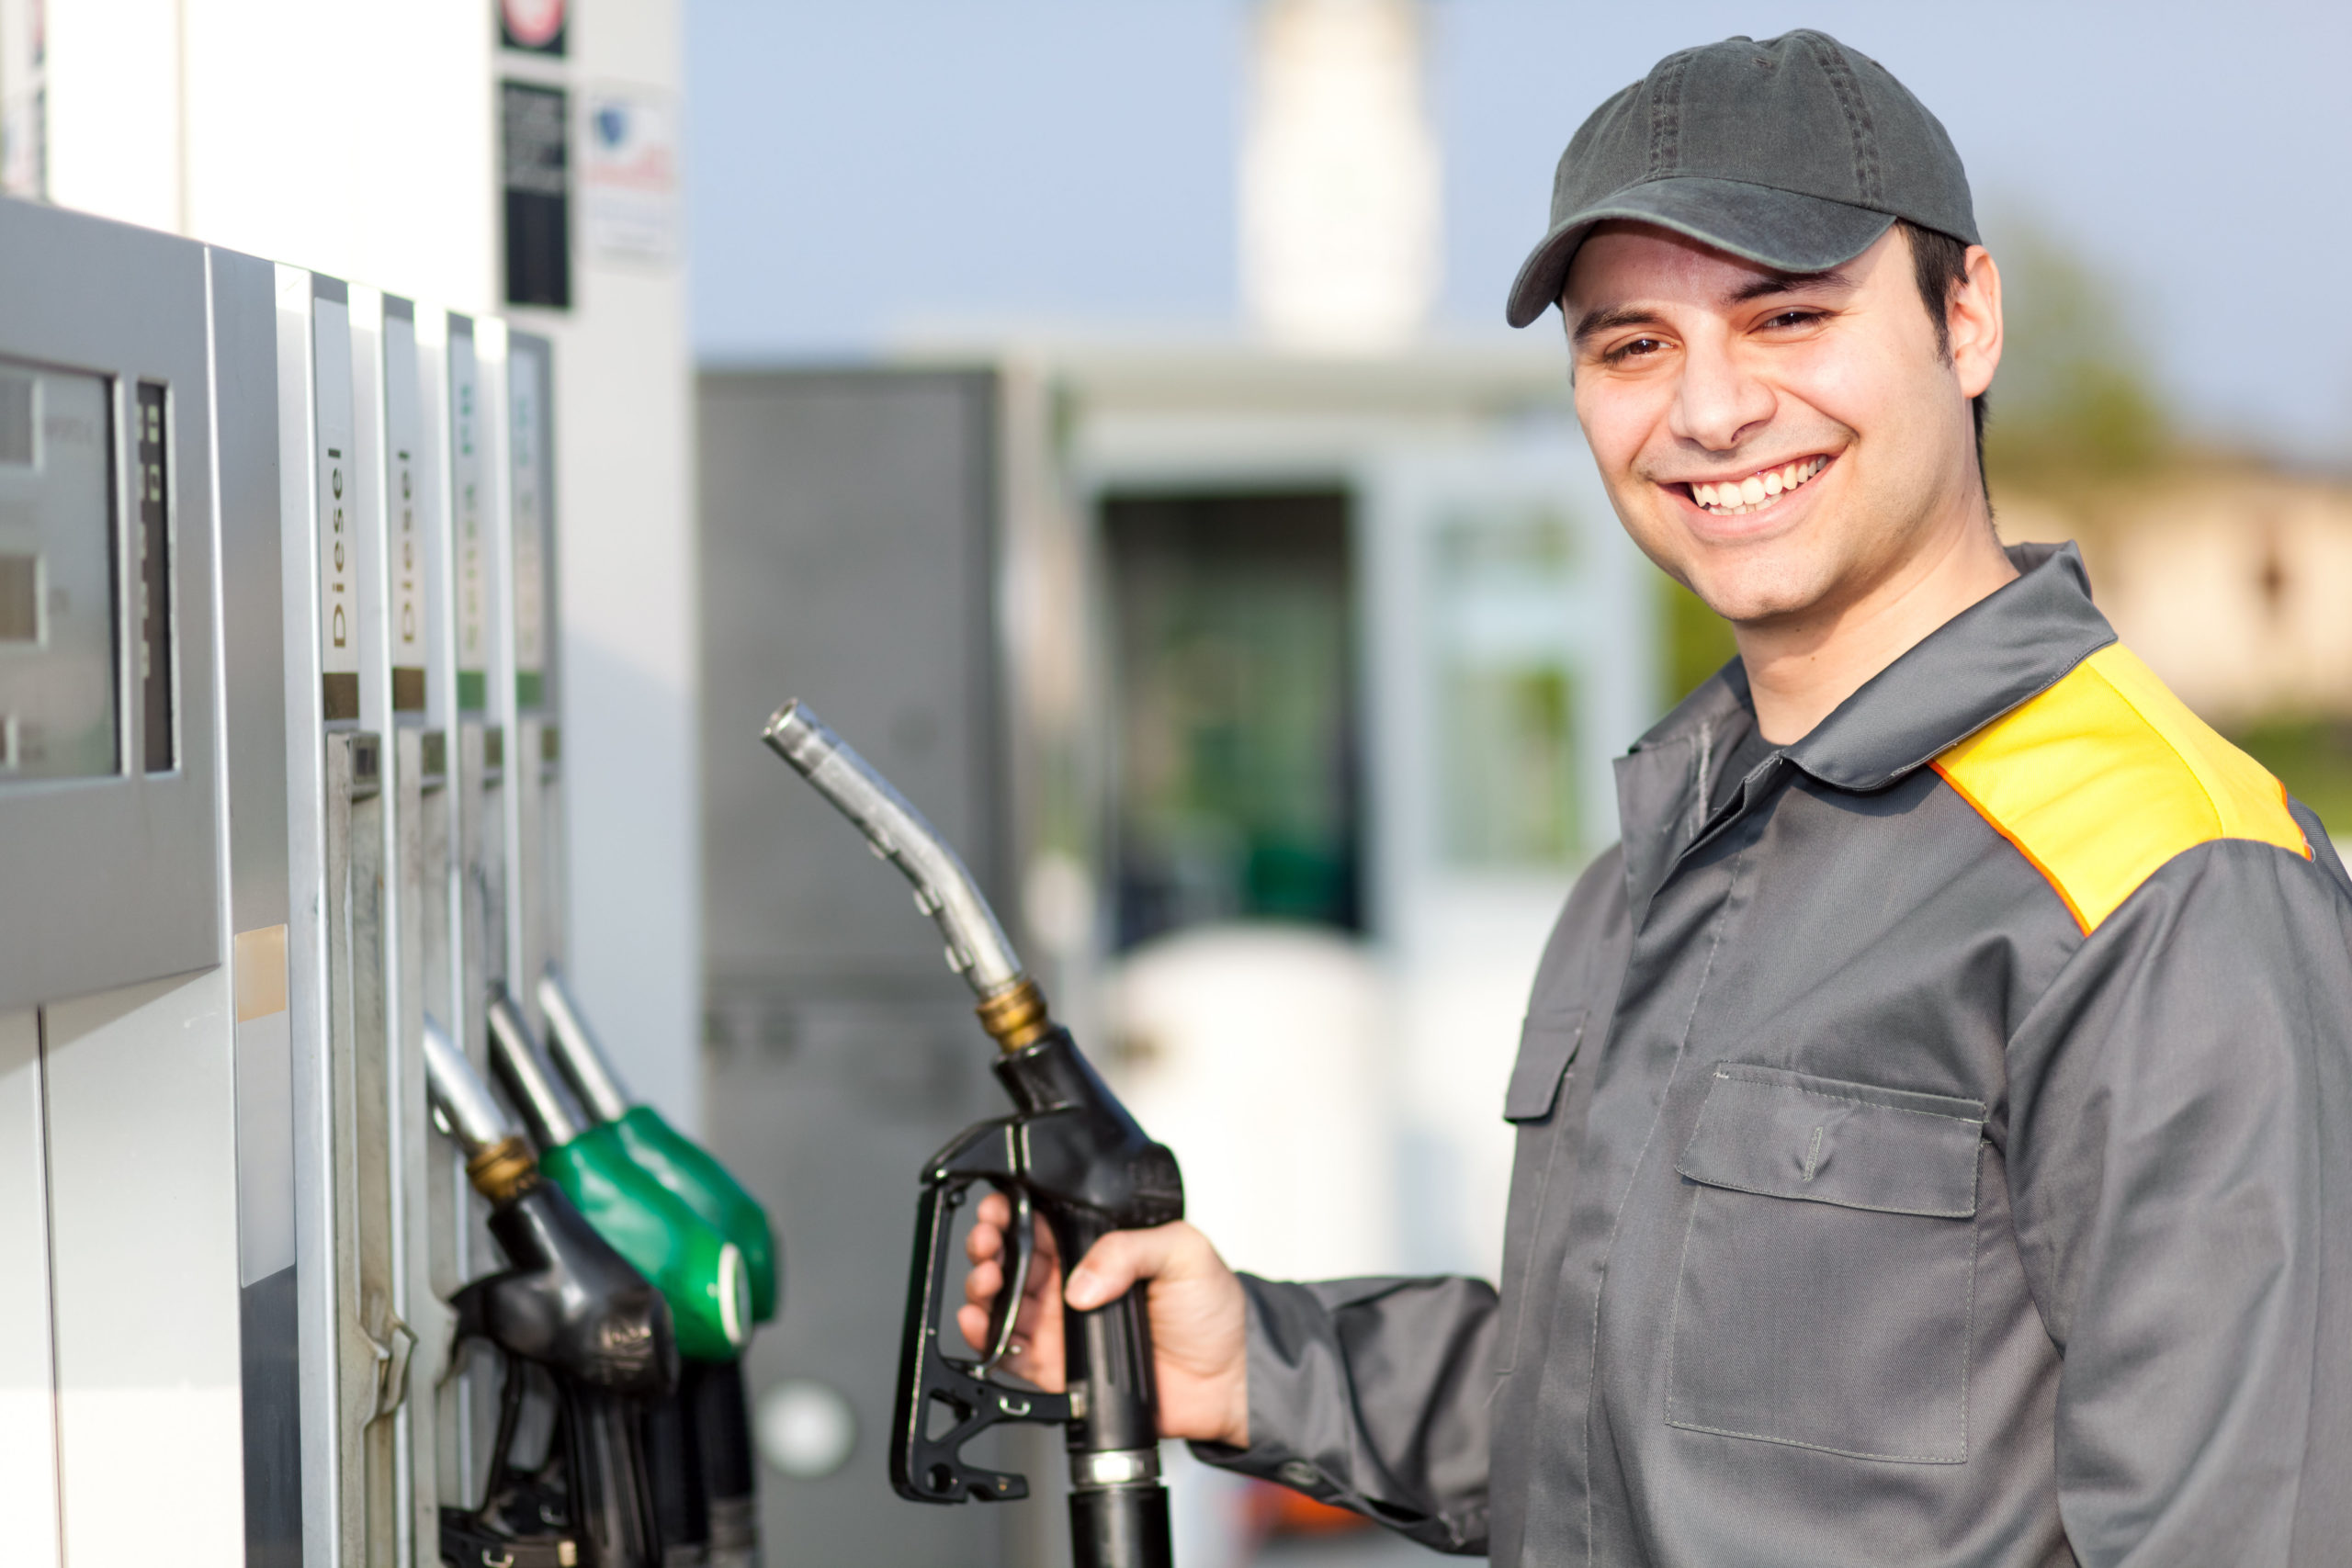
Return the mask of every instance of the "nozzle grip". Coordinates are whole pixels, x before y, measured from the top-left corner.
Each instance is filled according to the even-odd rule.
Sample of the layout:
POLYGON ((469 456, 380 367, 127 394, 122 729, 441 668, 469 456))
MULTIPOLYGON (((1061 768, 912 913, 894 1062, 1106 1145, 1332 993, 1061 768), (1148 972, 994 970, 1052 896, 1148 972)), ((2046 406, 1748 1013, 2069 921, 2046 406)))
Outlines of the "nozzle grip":
MULTIPOLYGON (((1065 1387, 1086 1390, 1080 1413, 1069 1433, 1068 1446, 1074 1455, 1153 1450, 1159 1442, 1156 1378, 1148 1308, 1148 1284, 1138 1283, 1119 1299, 1095 1310, 1080 1312, 1063 1305, 1065 1387)), ((1049 1216, 1069 1269, 1112 1228, 1095 1215, 1049 1216)))
POLYGON ((654 1501, 650 1493, 639 1427, 639 1413, 634 1403, 607 1390, 566 1382, 560 1383, 571 1523, 590 1564, 611 1564, 617 1568, 657 1568, 662 1556, 654 1501))

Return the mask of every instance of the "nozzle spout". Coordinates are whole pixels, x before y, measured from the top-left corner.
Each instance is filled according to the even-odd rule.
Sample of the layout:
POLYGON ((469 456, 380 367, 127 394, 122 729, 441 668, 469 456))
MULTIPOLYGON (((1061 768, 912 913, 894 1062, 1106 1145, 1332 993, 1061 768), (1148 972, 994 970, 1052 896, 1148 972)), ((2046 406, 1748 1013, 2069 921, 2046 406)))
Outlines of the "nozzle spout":
POLYGON ((578 1139, 583 1129, 543 1063, 527 1022, 503 986, 493 987, 487 1014, 492 1065, 525 1119, 533 1138, 544 1154, 578 1139))
POLYGON ((461 1149, 470 1157, 514 1136, 516 1131, 461 1049, 435 1019, 427 1014, 423 1022, 424 1054, 431 1098, 440 1106, 461 1149))
POLYGON ((983 999, 1003 994, 1027 979, 999 921, 956 852, 879 773, 825 727, 805 704, 791 700, 773 716, 763 734, 766 742, 863 831, 878 854, 891 863, 913 884, 917 907, 934 919, 946 940, 948 963, 983 999))
POLYGON ((551 964, 538 979, 537 995, 548 1026, 547 1043, 557 1068, 591 1118, 599 1122, 617 1121, 629 1110, 632 1103, 596 1038, 586 1026, 559 969, 551 964))
POLYGON ((466 1168, 470 1184, 500 1208, 534 1188, 538 1180, 533 1155, 464 1053, 435 1019, 427 1014, 423 1021, 424 1052, 430 1094, 446 1117, 452 1134, 466 1156, 466 1168))

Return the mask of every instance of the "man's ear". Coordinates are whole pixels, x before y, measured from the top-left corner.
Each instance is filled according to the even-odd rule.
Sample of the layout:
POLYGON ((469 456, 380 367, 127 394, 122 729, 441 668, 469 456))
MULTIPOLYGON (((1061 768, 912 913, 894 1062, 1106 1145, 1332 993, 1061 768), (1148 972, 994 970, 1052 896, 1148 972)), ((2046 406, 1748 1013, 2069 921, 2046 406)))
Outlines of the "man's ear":
POLYGON ((1947 321, 1951 362, 1962 397, 1973 399, 1987 390, 1999 363, 2004 333, 2000 278, 1996 265, 1984 245, 1972 245, 1964 257, 1965 280, 1952 288, 1947 302, 1947 321))

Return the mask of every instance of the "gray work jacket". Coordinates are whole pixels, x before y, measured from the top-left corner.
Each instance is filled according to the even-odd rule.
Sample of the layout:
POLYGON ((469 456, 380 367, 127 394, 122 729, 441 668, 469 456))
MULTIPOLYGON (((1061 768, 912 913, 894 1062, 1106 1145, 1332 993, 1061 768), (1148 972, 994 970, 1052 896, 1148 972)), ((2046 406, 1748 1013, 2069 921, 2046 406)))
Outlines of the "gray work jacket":
POLYGON ((2352 890, 2313 817, 2193 717, 2113 637, 2070 547, 2013 551, 2025 574, 1923 640, 1799 741, 1735 783, 1716 776, 1754 725, 1736 664, 1697 691, 1618 763, 1623 841, 1581 877, 1542 959, 1504 1112, 1518 1130, 1501 1287, 1454 1278, 1246 1283, 1251 1447, 1203 1455, 1357 1510, 1427 1545, 1514 1564, 2266 1565, 2352 1563, 2352 890))

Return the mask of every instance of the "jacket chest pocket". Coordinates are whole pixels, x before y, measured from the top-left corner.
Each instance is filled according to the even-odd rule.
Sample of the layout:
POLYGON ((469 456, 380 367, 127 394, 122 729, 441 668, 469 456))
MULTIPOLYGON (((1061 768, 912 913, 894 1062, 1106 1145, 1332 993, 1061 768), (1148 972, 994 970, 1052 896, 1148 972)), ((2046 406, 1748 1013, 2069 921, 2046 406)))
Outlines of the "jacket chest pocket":
POLYGON ((1911 1093, 1736 1063, 1717 1066, 1695 1131, 1675 1168, 1694 1187, 1671 1324, 1666 1418, 1674 1427, 1815 1448, 1866 1460, 1958 1464, 1967 1458, 1966 1400, 1972 1330, 1978 1172, 1985 1109, 1979 1101, 1911 1093))
POLYGON ((1507 1213, 1499 1320, 1492 1370, 1498 1376, 1513 1371, 1519 1359, 1532 1252, 1539 1243, 1555 1184, 1566 1180, 1553 1168, 1564 1161, 1563 1146, 1570 1142, 1557 1124, 1571 1093, 1575 1064, 1587 1016, 1581 1009, 1531 1016, 1523 1026, 1521 1047, 1505 1098, 1504 1119, 1516 1129, 1516 1146, 1507 1213))

